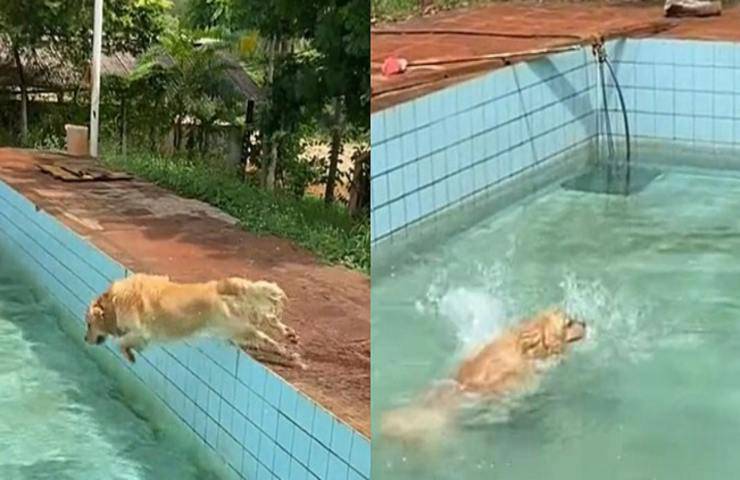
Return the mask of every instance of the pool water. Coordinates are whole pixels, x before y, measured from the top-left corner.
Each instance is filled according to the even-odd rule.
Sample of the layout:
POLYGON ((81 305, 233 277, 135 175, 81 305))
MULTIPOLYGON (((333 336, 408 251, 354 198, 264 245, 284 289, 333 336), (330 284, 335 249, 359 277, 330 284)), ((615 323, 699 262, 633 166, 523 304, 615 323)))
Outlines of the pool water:
POLYGON ((34 286, 10 259, 8 252, 0 249, 0 479, 5 480, 157 480, 166 479, 191 480, 216 479, 215 468, 204 464, 186 448, 184 440, 173 431, 156 426, 146 418, 157 412, 137 411, 129 400, 86 353, 59 326, 57 308, 46 294, 34 286))
POLYGON ((740 463, 740 327, 740 176, 708 170, 666 170, 640 193, 628 197, 580 192, 554 187, 435 244, 379 278, 373 277, 372 300, 373 341, 372 413, 375 428, 383 411, 402 405, 436 379, 446 377, 464 353, 517 319, 558 302, 583 318, 589 325, 588 338, 574 348, 565 363, 550 371, 536 391, 447 437, 434 453, 385 441, 375 430, 373 442, 373 479, 416 479, 659 479, 736 478, 740 463))

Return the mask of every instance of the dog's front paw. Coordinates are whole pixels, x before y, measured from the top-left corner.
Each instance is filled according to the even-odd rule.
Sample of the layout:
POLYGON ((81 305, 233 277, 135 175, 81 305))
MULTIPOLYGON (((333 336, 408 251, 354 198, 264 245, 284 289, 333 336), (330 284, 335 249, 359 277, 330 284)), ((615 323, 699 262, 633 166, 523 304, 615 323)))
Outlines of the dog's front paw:
POLYGON ((131 363, 135 363, 136 360, 132 349, 128 347, 121 347, 121 351, 125 358, 131 363))

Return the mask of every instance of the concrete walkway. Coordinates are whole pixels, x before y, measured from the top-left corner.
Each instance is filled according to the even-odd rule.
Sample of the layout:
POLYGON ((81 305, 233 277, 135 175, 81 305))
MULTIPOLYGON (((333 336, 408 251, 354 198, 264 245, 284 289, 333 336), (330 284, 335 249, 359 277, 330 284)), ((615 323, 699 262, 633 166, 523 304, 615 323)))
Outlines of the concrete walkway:
POLYGON ((740 7, 726 8, 721 17, 673 19, 664 19, 662 6, 579 4, 563 4, 553 5, 499 3, 475 8, 448 12, 395 24, 376 25, 371 36, 372 48, 372 111, 378 111, 505 65, 504 60, 464 61, 473 57, 492 54, 511 54, 512 62, 522 58, 517 53, 578 43, 598 35, 608 35, 623 31, 631 31, 630 36, 656 36, 691 39, 740 41, 740 7), (413 63, 422 64, 396 76, 385 77, 379 72, 383 62, 390 55, 400 56, 413 63))

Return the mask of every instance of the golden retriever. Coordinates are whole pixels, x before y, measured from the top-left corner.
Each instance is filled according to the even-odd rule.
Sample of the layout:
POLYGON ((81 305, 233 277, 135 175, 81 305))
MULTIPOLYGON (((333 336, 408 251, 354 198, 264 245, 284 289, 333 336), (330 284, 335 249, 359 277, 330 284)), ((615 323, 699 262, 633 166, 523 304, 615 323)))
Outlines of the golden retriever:
POLYGON ((536 383, 544 361, 561 360, 569 344, 584 338, 586 331, 585 324, 574 319, 559 308, 551 308, 538 314, 494 339, 463 360, 452 381, 443 386, 429 391, 413 405, 388 412, 381 421, 381 435, 414 442, 432 439, 450 427, 457 409, 462 406, 465 399, 472 397, 480 401, 491 401, 502 400, 508 395, 520 392, 536 383))
POLYGON ((165 276, 136 274, 130 277, 112 283, 108 290, 91 302, 86 314, 86 328, 85 341, 90 344, 102 344, 109 335, 120 338, 120 350, 131 363, 135 361, 133 350, 141 352, 150 342, 176 341, 199 335, 213 336, 228 340, 243 347, 256 358, 268 362, 302 366, 296 353, 290 353, 278 339, 282 338, 296 344, 298 339, 296 333, 279 319, 287 296, 276 284, 264 281, 252 281, 235 277, 200 283, 175 283, 165 276))

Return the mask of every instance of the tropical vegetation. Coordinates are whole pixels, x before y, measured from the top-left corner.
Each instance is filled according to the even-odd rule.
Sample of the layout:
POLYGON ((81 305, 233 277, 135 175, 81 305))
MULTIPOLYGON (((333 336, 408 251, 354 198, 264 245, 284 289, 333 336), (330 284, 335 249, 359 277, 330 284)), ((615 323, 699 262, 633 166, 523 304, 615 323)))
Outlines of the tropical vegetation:
MULTIPOLYGON (((122 65, 105 72, 101 102, 102 160, 162 184, 182 194, 200 198, 233 213, 250 230, 281 235, 293 239, 328 260, 366 271, 369 267, 369 2, 365 0, 321 0, 314 2, 291 0, 104 0, 104 54, 122 65), (228 132, 236 132, 250 148, 237 162, 228 162, 228 132)), ((89 60, 91 49, 92 0, 25 0, 21 2, 0 2, 0 144, 52 149, 64 146, 64 123, 86 124, 89 113, 89 60)))

